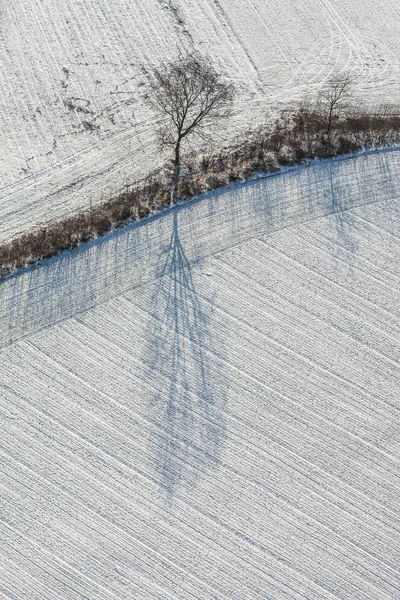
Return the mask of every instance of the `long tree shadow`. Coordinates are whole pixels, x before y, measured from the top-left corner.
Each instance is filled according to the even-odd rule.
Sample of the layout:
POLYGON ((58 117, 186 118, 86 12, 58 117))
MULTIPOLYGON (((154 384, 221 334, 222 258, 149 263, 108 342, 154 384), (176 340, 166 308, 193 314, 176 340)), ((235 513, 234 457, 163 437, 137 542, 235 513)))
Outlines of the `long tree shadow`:
POLYGON ((346 199, 335 188, 335 178, 337 175, 334 171, 335 164, 329 164, 330 174, 331 202, 331 209, 334 217, 334 221, 337 238, 337 259, 342 260, 348 264, 352 269, 357 250, 357 243, 354 238, 353 232, 354 226, 354 217, 350 211, 346 203, 346 199))
POLYGON ((178 210, 173 210, 173 229, 168 248, 160 266, 155 290, 152 300, 152 311, 148 333, 148 344, 146 361, 152 370, 156 390, 149 402, 149 415, 156 426, 156 435, 150 442, 152 456, 155 456, 155 472, 162 488, 171 498, 178 486, 192 487, 197 479, 219 464, 225 433, 224 412, 226 387, 223 383, 222 372, 215 376, 216 368, 211 363, 210 353, 214 346, 211 336, 210 317, 211 303, 200 299, 195 287, 191 265, 187 258, 179 235, 178 220, 178 210))

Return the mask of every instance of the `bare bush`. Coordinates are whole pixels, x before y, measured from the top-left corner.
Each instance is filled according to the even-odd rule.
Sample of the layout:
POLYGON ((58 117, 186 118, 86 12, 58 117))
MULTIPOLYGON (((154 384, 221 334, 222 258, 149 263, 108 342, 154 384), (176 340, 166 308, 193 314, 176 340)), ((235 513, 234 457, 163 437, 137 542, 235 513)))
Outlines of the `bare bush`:
POLYGON ((322 87, 317 99, 317 106, 325 117, 326 125, 326 133, 328 144, 330 144, 331 138, 332 124, 334 119, 338 113, 343 113, 345 109, 349 107, 352 93, 352 89, 354 85, 354 81, 349 74, 336 74, 322 87))

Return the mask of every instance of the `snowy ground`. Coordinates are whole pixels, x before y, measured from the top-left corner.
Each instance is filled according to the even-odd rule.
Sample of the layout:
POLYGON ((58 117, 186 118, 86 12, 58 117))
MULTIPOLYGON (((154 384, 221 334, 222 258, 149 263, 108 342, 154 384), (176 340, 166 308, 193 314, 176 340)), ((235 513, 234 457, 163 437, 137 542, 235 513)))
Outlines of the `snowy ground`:
POLYGON ((320 84, 335 71, 348 70, 356 77, 358 91, 368 103, 400 101, 400 8, 395 0, 336 0, 223 0, 84 0, 9 0, 0 7, 1 80, 0 109, 0 178, 0 241, 37 224, 97 201, 158 166, 160 160, 154 144, 154 120, 142 104, 142 87, 148 68, 194 48, 214 58, 235 82, 239 91, 235 117, 225 137, 261 122, 268 107, 287 104, 320 84))
POLYGON ((110 599, 253 600, 397 600, 400 596, 399 494, 400 422, 399 418, 400 360, 400 154, 399 150, 320 164, 216 194, 102 240, 2 283, 0 386, 2 423, 0 481, 0 598, 22 600, 110 599))

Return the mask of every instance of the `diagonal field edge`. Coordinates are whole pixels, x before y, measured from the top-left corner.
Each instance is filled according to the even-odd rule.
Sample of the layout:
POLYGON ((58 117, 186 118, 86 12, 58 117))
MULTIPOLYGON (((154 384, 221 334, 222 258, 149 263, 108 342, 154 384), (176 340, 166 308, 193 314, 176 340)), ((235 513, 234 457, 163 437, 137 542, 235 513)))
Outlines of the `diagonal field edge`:
POLYGON ((174 214, 179 230, 179 236, 190 264, 200 262, 204 259, 257 236, 271 234, 282 229, 368 204, 400 198, 400 149, 394 148, 348 158, 314 163, 266 178, 210 192, 178 207, 111 233, 92 242, 26 269, 4 279, 0 284, 0 349, 34 333, 86 311, 131 289, 152 281, 159 276, 163 257, 167 252, 173 230, 174 214))

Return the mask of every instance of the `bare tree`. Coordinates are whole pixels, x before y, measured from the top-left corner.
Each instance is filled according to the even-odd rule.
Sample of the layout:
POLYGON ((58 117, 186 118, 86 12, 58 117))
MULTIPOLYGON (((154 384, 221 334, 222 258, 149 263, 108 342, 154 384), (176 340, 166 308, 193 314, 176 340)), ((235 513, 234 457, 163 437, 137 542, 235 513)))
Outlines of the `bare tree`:
POLYGON ((146 99, 160 119, 159 137, 162 149, 172 148, 174 153, 174 180, 172 201, 176 202, 178 195, 181 166, 181 151, 183 141, 190 137, 198 136, 204 139, 210 135, 210 129, 216 126, 231 115, 231 109, 234 96, 234 88, 233 84, 224 79, 217 71, 209 60, 196 56, 190 56, 176 60, 161 69, 154 69, 151 75, 146 99))
POLYGON ((326 83, 320 92, 318 99, 318 103, 320 107, 326 115, 326 134, 328 142, 330 145, 333 121, 336 113, 343 110, 348 107, 354 82, 352 78, 349 74, 340 74, 334 76, 331 80, 326 83))

